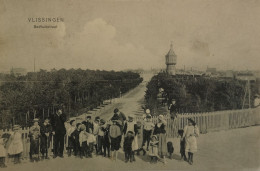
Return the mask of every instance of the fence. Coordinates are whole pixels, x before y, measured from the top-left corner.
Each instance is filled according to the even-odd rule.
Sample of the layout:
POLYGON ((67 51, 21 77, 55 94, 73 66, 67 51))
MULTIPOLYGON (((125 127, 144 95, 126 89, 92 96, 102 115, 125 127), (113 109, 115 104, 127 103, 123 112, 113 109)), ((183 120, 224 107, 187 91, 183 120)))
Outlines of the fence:
MULTIPOLYGON (((168 116, 165 117, 167 123, 166 127, 167 137, 172 138, 177 136, 177 129, 183 129, 186 124, 187 126, 187 119, 192 117, 197 124, 199 128, 201 133, 205 133, 215 131, 225 130, 243 127, 251 126, 260 124, 260 107, 252 109, 236 110, 221 111, 206 113, 196 113, 192 114, 190 113, 184 114, 179 114, 176 120, 174 121, 168 116)), ((29 158, 29 148, 30 144, 28 139, 29 129, 28 127, 24 128, 20 131, 22 134, 24 151, 23 154, 23 158, 29 158)), ((143 117, 137 115, 135 118, 136 121, 143 121, 143 117)), ((153 123, 157 123, 158 117, 153 115, 152 120, 153 123)), ((65 140, 65 147, 66 149, 68 137, 65 137, 64 142, 65 140)), ((11 132, 11 130, 3 130, 3 132, 11 132)))
MULTIPOLYGON (((165 118, 167 122, 166 128, 167 136, 167 137, 172 138, 177 136, 177 130, 179 129, 183 129, 186 124, 187 126, 187 119, 190 118, 194 119, 194 120, 197 124, 199 128, 201 133, 205 133, 215 131, 225 130, 243 127, 251 126, 260 124, 260 107, 251 109, 236 110, 220 111, 205 113, 190 113, 178 114, 178 115, 177 119, 173 121, 168 114, 165 118)), ((152 117, 152 123, 156 123, 158 119, 156 115, 152 117)), ((142 117, 137 116, 135 121, 142 121, 143 119, 142 117)))

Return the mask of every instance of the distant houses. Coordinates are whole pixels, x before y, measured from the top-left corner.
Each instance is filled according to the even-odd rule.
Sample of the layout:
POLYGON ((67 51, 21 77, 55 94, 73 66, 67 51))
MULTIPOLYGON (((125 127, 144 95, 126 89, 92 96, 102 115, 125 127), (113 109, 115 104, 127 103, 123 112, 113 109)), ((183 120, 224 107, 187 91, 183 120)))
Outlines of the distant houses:
POLYGON ((13 74, 15 76, 23 76, 27 74, 27 70, 23 68, 13 68, 10 70, 10 74, 13 74))

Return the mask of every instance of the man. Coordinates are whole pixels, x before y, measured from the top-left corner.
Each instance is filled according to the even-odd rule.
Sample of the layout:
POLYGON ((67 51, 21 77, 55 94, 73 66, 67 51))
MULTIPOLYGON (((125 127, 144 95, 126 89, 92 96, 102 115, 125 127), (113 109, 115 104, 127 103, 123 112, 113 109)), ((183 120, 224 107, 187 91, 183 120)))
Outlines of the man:
POLYGON ((90 128, 93 132, 93 123, 91 121, 91 116, 87 116, 86 119, 86 121, 83 121, 82 124, 84 124, 86 127, 86 132, 90 133, 90 128))
POLYGON ((178 135, 177 132, 177 110, 176 103, 175 99, 172 99, 171 103, 168 109, 170 110, 171 123, 170 126, 171 127, 173 128, 174 135, 178 136, 176 135, 178 135))
POLYGON ((66 115, 63 113, 61 108, 59 108, 59 110, 54 115, 52 119, 52 124, 54 139, 54 156, 52 157, 57 158, 55 157, 60 156, 62 158, 63 158, 64 142, 64 137, 66 133, 66 129, 64 124, 66 120, 66 115))
POLYGON ((170 110, 171 119, 174 120, 176 117, 177 119, 177 112, 176 103, 175 99, 172 99, 171 104, 170 104, 168 109, 170 110))
POLYGON ((119 118, 117 119, 121 122, 120 126, 121 124, 121 130, 123 130, 123 126, 125 121, 126 121, 126 117, 124 113, 120 112, 118 108, 115 108, 114 110, 114 114, 112 118, 119 118))

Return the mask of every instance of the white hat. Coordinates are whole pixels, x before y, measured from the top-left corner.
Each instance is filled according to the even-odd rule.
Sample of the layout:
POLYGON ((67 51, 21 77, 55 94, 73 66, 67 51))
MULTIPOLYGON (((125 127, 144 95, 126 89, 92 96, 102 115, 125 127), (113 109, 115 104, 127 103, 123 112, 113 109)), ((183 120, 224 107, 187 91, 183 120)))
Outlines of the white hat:
POLYGON ((145 114, 150 114, 150 110, 148 109, 147 108, 145 112, 147 113, 145 114))

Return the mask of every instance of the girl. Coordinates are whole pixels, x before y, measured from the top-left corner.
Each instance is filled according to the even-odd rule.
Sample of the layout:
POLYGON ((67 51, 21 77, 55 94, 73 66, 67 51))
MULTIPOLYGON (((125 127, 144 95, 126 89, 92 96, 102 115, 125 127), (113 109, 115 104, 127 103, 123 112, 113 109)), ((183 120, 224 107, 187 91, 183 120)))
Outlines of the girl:
POLYGON ((75 142, 72 136, 71 137, 72 133, 76 130, 76 124, 75 120, 71 120, 70 123, 70 125, 67 130, 68 142, 68 156, 70 157, 72 153, 72 151, 75 145, 75 142))
POLYGON ((158 149, 159 156, 163 158, 164 165, 165 163, 166 165, 166 160, 165 156, 167 155, 167 151, 166 136, 166 128, 165 130, 166 125, 166 121, 164 119, 163 115, 159 115, 158 119, 158 123, 155 126, 153 134, 158 136, 157 137, 159 142, 158 149))
POLYGON ((5 164, 6 151, 5 146, 7 139, 2 136, 2 130, 0 130, 0 168, 6 168, 7 166, 5 164))
POLYGON ((159 155, 158 157, 158 147, 159 141, 157 140, 157 136, 155 135, 153 135, 150 142, 149 147, 149 155, 151 158, 151 163, 156 163, 158 159, 159 155))
POLYGON ((144 156, 146 153, 146 152, 143 148, 143 130, 142 126, 143 128, 141 121, 137 121, 137 126, 138 134, 137 132, 138 141, 138 145, 139 149, 137 151, 137 155, 140 155, 140 151, 142 151, 144 156))
POLYGON ((40 143, 39 145, 40 131, 40 127, 38 123, 39 120, 37 119, 32 120, 34 121, 34 125, 32 127, 31 126, 29 130, 30 144, 30 152, 31 162, 37 161, 35 162, 39 161, 39 151, 40 143))
POLYGON ((114 160, 114 153, 115 155, 115 162, 117 159, 117 155, 118 155, 117 151, 119 150, 121 139, 121 130, 119 126, 117 124, 117 120, 112 120, 113 124, 110 126, 109 131, 109 136, 111 144, 111 150, 112 156, 111 154, 111 159, 114 160))
POLYGON ((190 117, 188 120, 188 125, 185 126, 184 129, 183 137, 185 137, 185 151, 188 152, 188 161, 191 166, 193 163, 193 152, 194 154, 197 150, 197 145, 196 136, 199 136, 199 131, 197 126, 195 122, 190 117))
POLYGON ((13 128, 13 133, 12 131, 11 136, 10 138, 11 142, 8 149, 8 153, 9 155, 14 157, 14 164, 18 164, 22 162, 20 160, 21 154, 23 151, 23 147, 22 136, 20 132, 19 133, 20 127, 19 125, 14 125, 13 128))
MULTIPOLYGON (((124 127, 123 132, 126 138, 128 132, 130 131, 133 132, 134 139, 132 143, 132 150, 134 153, 137 149, 138 151, 138 138, 137 134, 138 132, 138 128, 136 122, 133 121, 133 116, 128 116, 128 120, 125 124, 124 127)), ((133 154, 133 161, 135 161, 135 158, 133 154)))

